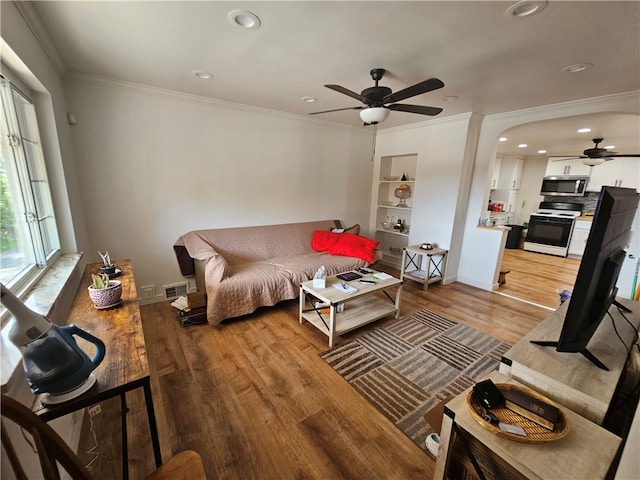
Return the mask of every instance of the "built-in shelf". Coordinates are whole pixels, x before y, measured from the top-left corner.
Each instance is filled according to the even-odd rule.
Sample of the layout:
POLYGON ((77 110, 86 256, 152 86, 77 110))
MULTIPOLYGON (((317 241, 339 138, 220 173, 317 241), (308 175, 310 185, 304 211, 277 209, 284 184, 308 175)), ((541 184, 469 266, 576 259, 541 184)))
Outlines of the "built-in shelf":
POLYGON ((373 190, 371 212, 371 231, 375 231, 375 237, 379 242, 379 249, 383 254, 382 262, 390 266, 400 268, 402 253, 402 249, 408 245, 409 232, 411 224, 413 201, 415 193, 415 179, 417 160, 417 154, 384 156, 379 159, 378 168, 374 175, 378 180, 373 182, 373 190), (400 201, 394 194, 395 190, 404 183, 411 189, 411 196, 405 200, 407 207, 397 206, 400 201), (387 230, 381 227, 385 220, 395 224, 400 218, 406 227, 406 231, 387 230), (393 180, 385 180, 385 177, 398 177, 393 180), (413 180, 401 180, 403 175, 413 180), (397 252, 390 252, 389 247, 397 249, 397 252))

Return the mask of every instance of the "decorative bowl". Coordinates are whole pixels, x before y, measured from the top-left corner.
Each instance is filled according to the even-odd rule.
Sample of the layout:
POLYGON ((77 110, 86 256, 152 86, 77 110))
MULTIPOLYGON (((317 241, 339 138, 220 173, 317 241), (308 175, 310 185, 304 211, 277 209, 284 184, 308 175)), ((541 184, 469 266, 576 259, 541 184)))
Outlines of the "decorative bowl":
POLYGON ((400 179, 400 177, 398 176, 383 176, 384 180, 389 181, 396 181, 400 179))
POLYGON ((388 221, 383 221, 385 222, 381 222, 381 224, 384 230, 389 230, 391 229, 393 225, 392 223, 388 221))

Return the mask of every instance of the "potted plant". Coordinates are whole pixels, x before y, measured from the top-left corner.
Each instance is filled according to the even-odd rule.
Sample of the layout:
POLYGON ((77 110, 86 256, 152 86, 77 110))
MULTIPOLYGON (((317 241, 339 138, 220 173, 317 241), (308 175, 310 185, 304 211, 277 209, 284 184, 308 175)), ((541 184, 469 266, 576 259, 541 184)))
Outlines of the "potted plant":
POLYGON ((100 309, 107 308, 117 305, 121 302, 122 289, 121 282, 117 280, 110 280, 108 274, 103 273, 99 274, 91 274, 93 283, 88 288, 88 292, 90 297, 96 308, 100 309))
POLYGON ((100 274, 106 274, 110 276, 114 275, 116 271, 116 265, 111 263, 109 252, 107 250, 104 254, 99 251, 98 252, 101 258, 102 258, 103 264, 100 268, 100 274))

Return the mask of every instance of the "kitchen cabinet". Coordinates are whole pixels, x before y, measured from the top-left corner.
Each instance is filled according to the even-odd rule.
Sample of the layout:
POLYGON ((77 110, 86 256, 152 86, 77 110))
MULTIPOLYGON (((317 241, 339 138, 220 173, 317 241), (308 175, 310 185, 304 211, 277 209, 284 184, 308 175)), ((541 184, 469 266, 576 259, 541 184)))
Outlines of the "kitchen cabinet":
POLYGON ((378 248, 383 254, 382 263, 400 269, 403 249, 407 246, 412 213, 413 199, 415 192, 415 178, 417 162, 417 154, 385 156, 380 159, 378 175, 374 179, 371 212, 371 221, 370 230, 375 232, 375 239, 380 242, 378 248), (402 185, 406 185, 405 190, 410 190, 410 196, 403 201, 395 196, 395 190, 402 185), (394 228, 397 224, 401 219, 402 229, 394 228), (402 180, 403 175, 408 179, 402 180))
POLYGON ((568 254, 573 256, 582 257, 592 224, 592 220, 575 220, 574 226, 568 250, 568 254))
POLYGON ((581 159, 549 159, 547 165, 545 172, 545 176, 572 175, 582 175, 589 176, 591 168, 583 163, 581 159))
POLYGON ((600 165, 593 167, 587 187, 587 191, 592 191, 599 192, 604 185, 633 188, 637 189, 640 188, 640 161, 636 158, 624 158, 622 157, 607 161, 600 165))
POLYGON ((522 157, 516 157, 512 158, 503 158, 501 164, 500 179, 498 185, 498 189, 509 190, 517 190, 520 188, 522 176, 524 160, 522 157))
POLYGON ((498 188, 498 186, 500 178, 502 159, 502 157, 498 156, 497 156, 495 160, 492 177, 491 185, 490 189, 494 189, 498 188))

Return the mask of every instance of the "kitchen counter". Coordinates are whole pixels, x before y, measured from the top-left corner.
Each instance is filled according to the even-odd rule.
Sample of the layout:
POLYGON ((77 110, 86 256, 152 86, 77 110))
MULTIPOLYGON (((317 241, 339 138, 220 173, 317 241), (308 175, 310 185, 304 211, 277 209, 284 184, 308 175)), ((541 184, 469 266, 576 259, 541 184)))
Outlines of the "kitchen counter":
POLYGON ((486 226, 482 225, 478 225, 478 228, 494 230, 509 231, 511 230, 511 227, 504 225, 486 226))
POLYGON ((582 215, 577 217, 576 216, 576 220, 589 221, 593 221, 594 216, 586 216, 582 215))

